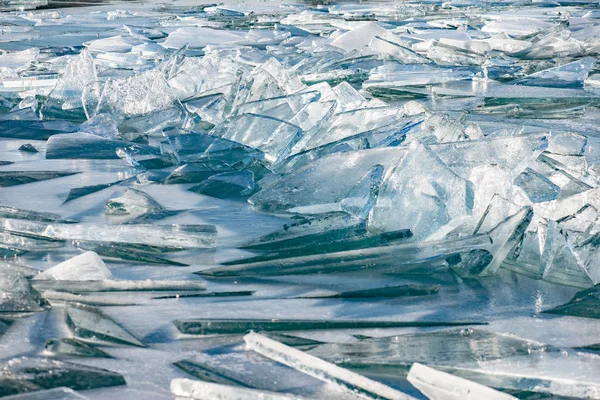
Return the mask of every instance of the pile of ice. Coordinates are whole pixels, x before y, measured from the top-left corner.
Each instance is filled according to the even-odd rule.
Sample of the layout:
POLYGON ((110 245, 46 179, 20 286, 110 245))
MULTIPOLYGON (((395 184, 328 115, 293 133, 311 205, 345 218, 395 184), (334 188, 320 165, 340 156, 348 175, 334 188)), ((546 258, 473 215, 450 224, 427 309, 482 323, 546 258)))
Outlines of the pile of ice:
MULTIPOLYGON (((600 52, 599 14, 589 3, 505 2, 492 9, 484 1, 447 2, 264 6, 133 6, 123 10, 14 12, 0 15, 5 50, 0 55, 0 138, 18 146, 19 157, 1 163, 0 186, 4 189, 51 180, 78 179, 79 185, 59 194, 65 216, 34 211, 25 200, 20 208, 0 206, 0 253, 17 261, 0 267, 0 309, 10 321, 65 304, 65 321, 70 337, 49 339, 45 346, 47 354, 108 358, 112 356, 97 347, 108 343, 144 347, 145 343, 96 307, 148 303, 160 298, 253 296, 255 288, 233 292, 204 292, 205 281, 116 279, 102 259, 127 265, 189 266, 206 279, 300 275, 407 276, 423 283, 303 294, 299 298, 355 299, 427 297, 509 274, 547 282, 564 291, 563 286, 588 289, 551 313, 598 318, 600 273, 600 144, 597 129, 600 81, 596 60, 600 52), (154 199, 147 190, 158 187, 180 188, 237 207, 246 200, 255 211, 289 218, 282 229, 257 237, 248 237, 234 256, 216 265, 194 259, 201 249, 220 249, 215 225, 182 222, 195 204, 154 199), (128 169, 117 180, 89 181, 83 167, 83 160, 96 168, 128 169), (31 260, 72 253, 84 252, 41 273, 23 264, 31 260), (169 291, 168 296, 129 301, 97 293, 169 291), (75 213, 68 208, 107 190, 120 189, 106 200, 75 213), (86 217, 100 209, 105 220, 86 221, 86 217), (438 284, 439 273, 452 278, 438 284)), ((482 372, 472 361, 528 356, 520 350, 538 348, 537 342, 466 329, 448 334, 464 352, 442 360, 437 352, 400 357, 411 345, 396 347, 379 363, 378 349, 406 339, 359 338, 347 348, 331 349, 329 343, 285 335, 269 338, 251 332, 244 339, 252 350, 363 398, 412 399, 413 394, 372 381, 349 370, 408 372, 408 381, 430 398, 513 398, 478 384, 489 385, 521 398, 529 392, 577 397, 598 397, 600 390, 595 383, 536 375, 482 372), (468 347, 485 343, 478 352, 468 347)), ((189 335, 245 334, 249 329, 264 332, 471 325, 486 320, 350 320, 276 319, 266 314, 257 319, 177 318, 177 331, 189 335)), ((198 398, 311 398, 311 393, 286 394, 183 360, 178 367, 213 384, 174 380, 171 388, 176 395, 198 398), (236 391, 223 384, 246 387, 236 391)), ((0 395, 72 385, 34 382, 27 386, 16 372, 2 370, 0 380, 11 387, 0 395)), ((83 388, 121 385, 123 380, 102 369, 104 378, 83 388)), ((92 373, 79 366, 62 366, 71 375, 92 373)), ((437 340, 435 334, 422 344, 425 349, 437 340)))

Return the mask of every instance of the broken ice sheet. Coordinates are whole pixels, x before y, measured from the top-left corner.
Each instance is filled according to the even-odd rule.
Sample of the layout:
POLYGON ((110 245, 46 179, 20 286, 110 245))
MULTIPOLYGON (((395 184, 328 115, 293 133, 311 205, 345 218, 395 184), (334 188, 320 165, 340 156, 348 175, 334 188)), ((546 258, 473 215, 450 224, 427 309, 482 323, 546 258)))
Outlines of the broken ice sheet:
POLYGON ((131 345, 135 346, 144 347, 146 346, 124 328, 107 316, 97 308, 81 304, 72 303, 65 306, 65 314, 66 322, 69 327, 77 337, 93 342, 131 345))
POLYGON ((255 190, 254 176, 251 171, 241 171, 239 172, 227 172, 213 175, 208 178, 199 184, 188 189, 189 190, 204 195, 224 199, 235 199, 246 198, 253 194, 255 190))
POLYGON ((450 366, 462 366, 476 365, 481 361, 507 358, 518 356, 541 355, 546 352, 556 350, 543 344, 506 334, 499 334, 481 329, 465 328, 430 332, 424 332, 361 340, 354 343, 341 344, 330 343, 321 345, 309 350, 310 354, 350 368, 366 369, 371 368, 378 368, 382 371, 386 368, 399 371, 407 371, 414 362, 435 366, 441 365, 450 366))
POLYGON ((244 338, 248 348, 264 356, 289 366, 313 377, 332 383, 349 392, 368 399, 377 399, 382 398, 402 400, 415 399, 410 395, 406 394, 366 377, 337 366, 328 362, 254 332, 249 332, 244 338))
POLYGON ((120 374, 107 370, 84 365, 42 358, 32 358, 22 357, 7 361, 2 367, 0 375, 0 396, 4 396, 60 387, 66 387, 76 390, 82 390, 105 387, 117 386, 126 384, 125 379, 120 374))
MULTIPOLYGON (((311 255, 282 258, 278 257, 271 260, 246 263, 242 260, 225 266, 206 269, 195 273, 205 276, 266 276, 341 273, 360 271, 377 271, 381 273, 402 273, 421 267, 425 270, 431 269, 431 273, 439 272, 440 265, 445 268, 460 255, 475 251, 480 251, 488 253, 493 243, 488 235, 475 235, 462 238, 428 242, 399 244, 361 249, 311 255)), ((481 270, 485 269, 492 261, 491 257, 481 266, 481 270)))

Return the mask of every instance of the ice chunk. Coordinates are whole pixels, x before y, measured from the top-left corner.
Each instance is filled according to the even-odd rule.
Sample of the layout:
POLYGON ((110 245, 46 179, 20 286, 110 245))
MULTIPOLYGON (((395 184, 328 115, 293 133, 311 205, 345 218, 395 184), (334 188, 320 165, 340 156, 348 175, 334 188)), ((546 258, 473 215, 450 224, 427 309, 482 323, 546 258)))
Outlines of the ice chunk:
MULTIPOLYGON (((425 321, 397 321, 339 320, 335 321, 319 320, 296 320, 274 319, 267 320, 253 319, 181 319, 173 321, 179 331, 185 334, 205 335, 212 334, 236 334, 245 333, 250 330, 263 331, 280 331, 313 330, 354 329, 379 328, 422 327, 443 326, 457 326, 473 324, 472 322, 425 321)), ((476 322, 474 324, 480 324, 476 322)))
MULTIPOLYGON (((163 247, 142 246, 121 243, 107 242, 83 241, 80 240, 72 243, 79 248, 85 250, 93 251, 106 258, 113 259, 127 260, 137 262, 153 264, 171 265, 176 266, 187 266, 187 264, 170 260, 156 255, 158 253, 170 251, 178 251, 182 249, 163 247)), ((160 212, 156 214, 148 214, 138 218, 145 220, 175 215, 174 212, 160 212)), ((137 223, 139 219, 135 219, 130 223, 137 223)))
POLYGON ((144 347, 146 346, 121 326, 107 316, 99 309, 86 305, 74 303, 69 303, 65 308, 65 314, 66 322, 69 327, 77 337, 93 342, 97 342, 101 343, 106 342, 144 347))
POLYGON ((232 199, 247 198, 255 191, 254 176, 251 171, 241 171, 239 172, 227 172, 213 175, 199 184, 188 189, 189 190, 203 195, 225 199, 232 199))
POLYGON ((298 296, 298 298, 379 298, 423 296, 436 293, 440 290, 440 285, 402 285, 400 286, 388 286, 377 288, 350 291, 335 293, 325 293, 321 294, 317 293, 309 293, 306 295, 298 296))
POLYGON ((554 200, 560 195, 560 188, 543 175, 530 168, 527 168, 515 178, 514 183, 525 191, 530 200, 535 203, 539 203, 554 200))
POLYGON ((379 189, 383 179, 384 167, 378 163, 369 171, 365 175, 340 203, 341 209, 351 215, 364 219, 368 216, 378 197, 379 189))
POLYGON ((130 216, 135 218, 148 213, 163 210, 162 206, 148 194, 140 190, 128 188, 122 195, 108 200, 105 206, 105 214, 119 216, 130 216))
POLYGON ((518 247, 523 240, 525 232, 533 217, 533 211, 531 207, 523 207, 513 215, 505 219, 488 233, 492 241, 492 245, 483 252, 474 251, 469 253, 471 257, 462 257, 462 261, 452 266, 453 270, 463 277, 474 276, 478 275, 483 276, 494 274, 507 257, 518 247))
POLYGON ((549 281, 584 288, 592 286, 594 283, 584 268, 580 264, 574 247, 573 240, 568 232, 560 229, 555 221, 549 221, 546 233, 546 238, 541 259, 541 263, 543 274, 543 279, 549 281))
POLYGON ((215 292, 195 293, 191 293, 170 295, 166 295, 153 297, 153 299, 170 299, 191 298, 214 297, 230 297, 247 296, 251 296, 256 292, 252 291, 235 291, 231 292, 215 292))
POLYGON ((112 274, 98 255, 92 251, 88 251, 56 265, 37 275, 34 279, 39 280, 67 280, 90 281, 99 281, 112 278, 112 274))
POLYGON ((572 155, 576 156, 584 154, 588 140, 586 136, 573 132, 558 132, 549 137, 547 152, 562 155, 572 155))
POLYGON ((572 316, 586 318, 593 318, 600 319, 600 284, 593 287, 579 292, 578 292, 568 303, 548 310, 542 311, 545 313, 572 316))
POLYGON ((38 48, 33 47, 26 50, 14 52, 7 53, 5 52, 0 55, 0 67, 8 68, 12 69, 16 71, 21 71, 25 70, 29 68, 31 64, 35 62, 39 55, 40 51, 38 48))
POLYGON ((192 48, 203 48, 209 45, 231 45, 243 42, 243 33, 235 31, 219 30, 203 27, 182 27, 171 32, 167 38, 161 45, 167 48, 179 49, 185 46, 192 48))
POLYGON ((0 187, 7 187, 19 185, 64 177, 77 174, 80 172, 69 172, 47 171, 0 171, 0 187))
POLYGON ((78 131, 90 134, 109 139, 114 140, 119 138, 119 134, 117 126, 115 121, 110 115, 106 114, 98 114, 81 124, 78 131))
POLYGON ((285 345, 254 332, 243 336, 248 348, 264 356, 291 367, 316 378, 336 385, 352 394, 369 399, 377 399, 381 398, 402 400, 407 399, 414 399, 414 397, 394 389, 381 383, 335 365, 291 347, 285 345))
POLYGON ((173 365, 193 376, 205 382, 209 382, 240 387, 253 387, 240 380, 228 373, 212 366, 208 363, 194 360, 183 360, 173 363, 173 365))
POLYGON ((503 400, 516 400, 516 397, 495 390, 480 384, 443 372, 434 369, 415 362, 411 368, 407 378, 409 382, 427 396, 430 400, 455 400, 470 399, 474 400, 478 399, 503 400))
POLYGON ((25 152, 28 153, 37 153, 39 152, 32 144, 28 143, 26 144, 24 144, 19 147, 19 151, 25 152))
POLYGON ((171 391, 174 395, 199 400, 211 400, 215 399, 228 400, 307 400, 309 399, 296 395, 251 389, 199 381, 195 381, 187 379, 178 378, 171 381, 171 391))
MULTIPOLYGON (((210 276, 264 276, 282 275, 340 273, 360 271, 378 271, 382 273, 400 273, 409 271, 420 266, 425 270, 430 269, 432 273, 448 266, 448 260, 460 259, 460 255, 475 251, 482 251, 488 254, 492 244, 490 237, 486 235, 478 235, 459 238, 411 244, 392 244, 364 249, 360 249, 301 256, 279 257, 265 261, 255 261, 250 258, 248 263, 238 261, 226 266, 206 269, 195 274, 210 276)), ((484 268, 492 260, 490 258, 484 268)))
POLYGON ((4 218, 17 219, 21 219, 42 222, 76 223, 79 221, 69 219, 64 219, 59 215, 55 214, 21 209, 4 205, 0 205, 0 217, 4 218))
POLYGON ((596 59, 592 57, 586 57, 570 63, 540 71, 519 79, 512 81, 511 84, 531 86, 551 87, 562 88, 583 88, 588 75, 596 63, 596 59))
POLYGON ((181 281, 159 280, 114 280, 92 281, 80 281, 82 280, 73 281, 36 280, 33 284, 35 288, 41 291, 54 291, 80 293, 87 292, 108 292, 131 291, 191 291, 204 290, 207 284, 203 281, 181 281))
POLYGON ((86 196, 119 184, 125 181, 123 180, 118 180, 120 181, 110 182, 111 183, 93 185, 76 188, 71 189, 64 202, 65 203, 78 199, 78 198, 86 196))
POLYGON ((381 231, 389 231, 401 229, 410 229, 414 240, 422 240, 453 219, 470 213, 473 206, 473 190, 470 183, 457 175, 452 171, 425 145, 415 142, 410 147, 406 156, 387 176, 380 190, 378 198, 369 220, 369 228, 381 231))
POLYGON ((13 312, 38 312, 43 311, 50 306, 40 295, 36 290, 32 288, 28 280, 25 279, 24 274, 9 266, 10 267, 0 267, 0 312, 8 313, 13 312))
POLYGON ((56 356, 65 356, 69 357, 73 356, 84 357, 92 357, 113 358, 109 354, 86 343, 78 339, 70 338, 63 338, 61 339, 47 339, 45 346, 45 351, 56 356))
POLYGON ((36 235, 44 238, 66 240, 73 240, 109 242, 178 248, 212 248, 215 244, 216 228, 212 225, 157 225, 145 224, 110 226, 106 225, 78 224, 45 224, 27 221, 4 219, 0 219, 0 225, 5 232, 28 235, 36 235))
POLYGON ((268 185, 260 185, 262 189, 249 200, 258 210, 275 212, 299 206, 336 203, 345 198, 359 180, 374 166, 378 164, 383 165, 387 170, 395 165, 406 153, 396 148, 390 149, 378 149, 366 150, 349 153, 334 154, 317 160, 298 170, 293 171, 268 185))
POLYGON ((470 328, 425 332, 421 332, 367 339, 351 343, 326 343, 311 349, 309 353, 317 357, 334 362, 366 369, 370 366, 384 368, 388 366, 390 371, 394 369, 398 371, 406 370, 414 363, 421 363, 434 366, 449 366, 477 364, 482 362, 514 357, 540 355, 557 349, 534 341, 527 340, 508 334, 499 334, 486 330, 470 328))
MULTIPOLYGON (((120 140, 107 139, 99 136, 81 132, 76 133, 54 135, 48 140, 46 154, 46 159, 119 159, 117 149, 130 145, 133 143, 120 140)), ((159 154, 158 149, 145 145, 136 145, 141 147, 144 153, 149 154, 159 154)))
POLYGON ((114 118, 118 125, 121 136, 129 140, 133 140, 144 133, 158 131, 171 125, 181 123, 183 109, 177 98, 173 93, 168 84, 163 73, 155 69, 128 78, 111 80, 105 84, 96 110, 93 114, 102 113, 108 113, 114 118))
POLYGON ((212 135, 233 141, 241 143, 252 148, 258 149, 262 151, 267 155, 267 159, 272 162, 277 162, 288 156, 291 152, 293 147, 302 137, 303 133, 302 129, 298 127, 280 119, 256 114, 243 114, 228 121, 222 125, 218 126, 210 132, 212 135))
POLYGON ((361 24, 357 27, 339 36, 331 42, 331 45, 338 47, 347 52, 354 50, 359 50, 368 45, 373 38, 377 36, 382 36, 388 31, 376 22, 366 22, 361 24))
POLYGON ((65 111, 82 109, 81 114, 83 114, 83 109, 84 105, 82 99, 84 93, 97 91, 98 80, 93 58, 87 50, 83 50, 79 55, 72 57, 64 72, 63 72, 43 107, 42 114, 59 115, 65 111))
POLYGON ((0 377, 0 396, 4 396, 22 393, 27 393, 47 389, 62 387, 66 387, 76 390, 82 390, 123 385, 127 384, 122 375, 108 370, 73 363, 41 358, 34 358, 22 357, 10 360, 2 366, 0 377))

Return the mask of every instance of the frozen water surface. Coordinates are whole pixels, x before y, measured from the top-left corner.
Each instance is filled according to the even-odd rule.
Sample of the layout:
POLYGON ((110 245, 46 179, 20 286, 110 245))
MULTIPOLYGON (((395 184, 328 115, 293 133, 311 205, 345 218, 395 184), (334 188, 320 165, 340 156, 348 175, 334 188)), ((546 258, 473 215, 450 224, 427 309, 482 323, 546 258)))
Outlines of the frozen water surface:
POLYGON ((477 399, 600 398, 600 111, 600 10, 589 0, 529 1, 432 0, 422 1, 225 1, 215 5, 204 1, 0 0, 0 396, 18 399, 239 399, 477 399))

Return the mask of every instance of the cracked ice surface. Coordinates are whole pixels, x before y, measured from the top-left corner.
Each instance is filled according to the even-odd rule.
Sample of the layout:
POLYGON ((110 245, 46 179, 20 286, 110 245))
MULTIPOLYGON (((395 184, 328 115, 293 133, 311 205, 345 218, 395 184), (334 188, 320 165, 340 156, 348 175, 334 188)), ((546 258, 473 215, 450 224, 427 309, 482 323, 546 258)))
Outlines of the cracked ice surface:
POLYGON ((219 5, 186 0, 164 2, 0 0, 0 349, 0 398, 170 399, 174 397, 238 399, 465 398, 600 398, 600 295, 600 64, 600 14, 595 3, 585 0, 487 2, 478 0, 422 1, 226 1, 219 5))

